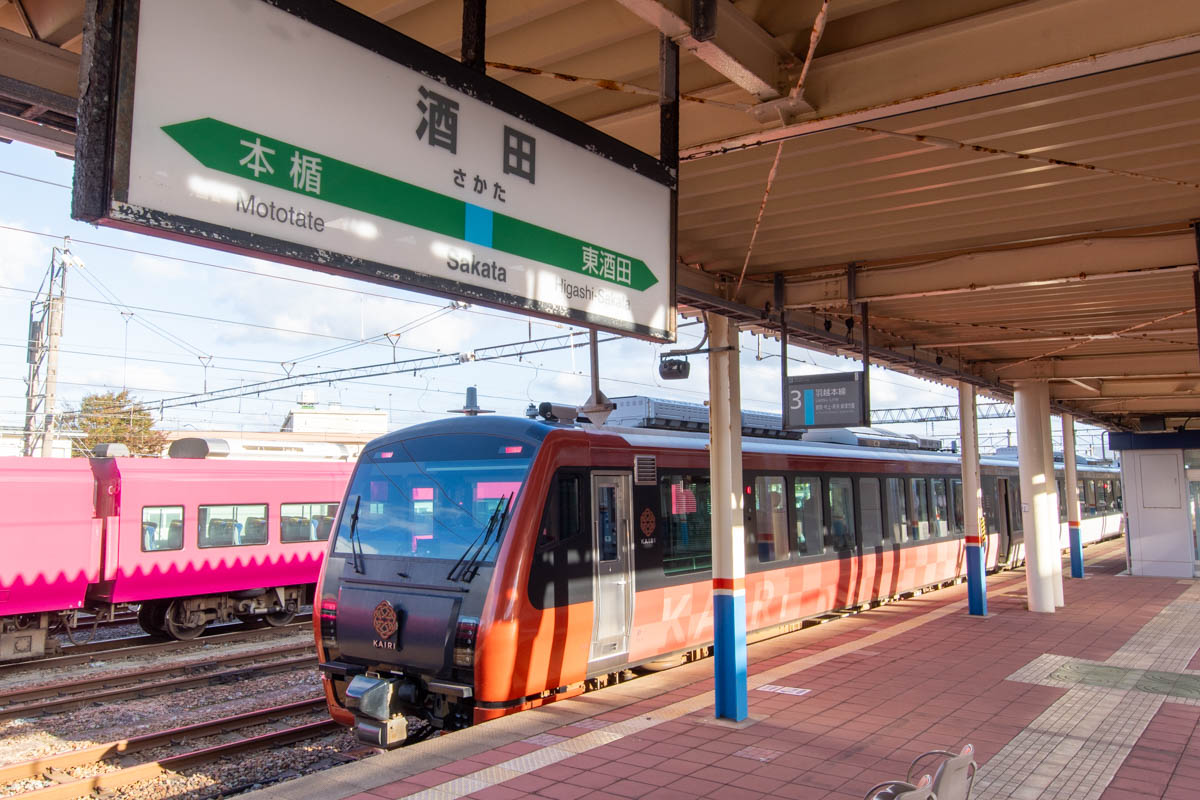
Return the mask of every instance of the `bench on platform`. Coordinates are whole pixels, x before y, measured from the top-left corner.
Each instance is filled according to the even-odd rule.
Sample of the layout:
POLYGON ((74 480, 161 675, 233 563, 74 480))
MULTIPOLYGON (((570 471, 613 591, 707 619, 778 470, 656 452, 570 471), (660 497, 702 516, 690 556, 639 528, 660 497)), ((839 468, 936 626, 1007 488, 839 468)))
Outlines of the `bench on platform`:
POLYGON ((888 781, 877 785, 867 792, 866 800, 969 800, 977 767, 973 757, 974 753, 973 745, 967 743, 959 753, 944 750, 933 750, 921 754, 914 759, 909 768, 904 781, 888 781), (912 783, 914 774, 918 771, 918 764, 931 758, 942 758, 931 780, 926 774, 917 785, 912 783))

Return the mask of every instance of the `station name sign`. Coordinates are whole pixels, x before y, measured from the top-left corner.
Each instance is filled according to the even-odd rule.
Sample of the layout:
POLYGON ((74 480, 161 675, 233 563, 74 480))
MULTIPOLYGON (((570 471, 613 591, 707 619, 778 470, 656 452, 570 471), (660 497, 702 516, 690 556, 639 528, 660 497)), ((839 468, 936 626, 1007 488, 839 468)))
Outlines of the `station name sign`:
POLYGON ((79 219, 193 242, 341 275, 583 324, 653 340, 674 340, 673 205, 677 176, 661 162, 331 0, 95 0, 96 16, 85 37, 73 215, 79 219))
POLYGON ((819 375, 788 376, 786 387, 787 402, 784 411, 784 429, 868 426, 861 372, 850 372, 819 375))

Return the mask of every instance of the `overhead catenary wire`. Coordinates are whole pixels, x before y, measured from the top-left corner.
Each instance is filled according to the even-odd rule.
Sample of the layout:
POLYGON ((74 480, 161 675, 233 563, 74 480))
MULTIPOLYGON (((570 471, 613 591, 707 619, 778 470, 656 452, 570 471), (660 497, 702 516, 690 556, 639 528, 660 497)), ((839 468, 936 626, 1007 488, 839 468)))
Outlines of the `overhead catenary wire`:
POLYGON ((130 314, 132 319, 156 335, 174 344, 195 356, 202 358, 209 355, 208 354, 162 327, 138 316, 110 290, 102 282, 96 275, 90 274, 90 270, 83 268, 74 272, 81 277, 115 307, 130 314))
MULTIPOLYGON (((173 262, 281 281, 303 286, 309 286, 326 290, 355 294, 364 297, 406 302, 418 305, 441 307, 442 303, 437 301, 429 301, 380 292, 374 292, 351 286, 341 286, 309 280, 285 274, 275 274, 177 256, 173 256, 135 248, 125 247, 71 236, 72 246, 83 245, 173 262)), ((42 238, 48 238, 61 241, 65 235, 31 230, 17 226, 0 225, 0 229, 42 238)), ((516 312, 507 313, 470 307, 467 312, 480 316, 509 320, 521 319, 516 312)), ((536 324, 552 327, 563 327, 564 323, 536 320, 536 324)), ((356 280, 351 276, 346 276, 346 280, 356 280)), ((407 291, 398 287, 396 291, 407 291)))
MULTIPOLYGON (((335 340, 348 343, 358 343, 359 339, 332 334, 281 327, 204 315, 150 307, 116 303, 106 300, 69 295, 65 299, 73 303, 83 303, 108 306, 115 308, 125 308, 131 310, 221 324, 225 324, 261 330, 335 340)), ((33 290, 0 284, 0 291, 18 292, 24 294, 36 294, 33 290)), ((240 357, 219 356, 226 359, 251 360, 240 357)), ((264 359, 262 363, 278 363, 277 361, 264 359)))
POLYGON ((404 333, 408 333, 462 308, 466 306, 455 303, 438 308, 396 328, 390 328, 386 331, 369 337, 353 340, 348 343, 289 360, 285 363, 295 365, 323 357, 348 351, 367 344, 377 342, 382 344, 386 341, 390 342, 392 337, 398 337, 404 333))

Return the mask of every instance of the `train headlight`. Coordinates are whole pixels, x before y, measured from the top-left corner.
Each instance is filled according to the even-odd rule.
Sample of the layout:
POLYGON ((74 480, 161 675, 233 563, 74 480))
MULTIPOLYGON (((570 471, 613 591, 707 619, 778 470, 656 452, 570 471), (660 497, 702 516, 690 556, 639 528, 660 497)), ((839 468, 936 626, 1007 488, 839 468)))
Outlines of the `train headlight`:
POLYGON ((458 622, 456 629, 454 649, 454 665, 458 667, 472 667, 474 663, 474 652, 479 622, 478 618, 461 617, 458 622))

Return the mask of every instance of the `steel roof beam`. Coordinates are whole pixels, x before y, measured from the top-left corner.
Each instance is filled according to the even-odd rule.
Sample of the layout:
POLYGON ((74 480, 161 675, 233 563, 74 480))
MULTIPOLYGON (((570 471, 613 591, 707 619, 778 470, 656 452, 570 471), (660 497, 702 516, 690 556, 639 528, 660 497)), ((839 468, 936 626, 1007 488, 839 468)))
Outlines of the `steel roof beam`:
POLYGON ((692 32, 690 0, 616 0, 625 8, 678 43, 680 47, 693 55, 762 102, 774 100, 786 95, 788 87, 786 67, 795 61, 794 55, 751 19, 737 9, 727 0, 716 0, 717 17, 714 37, 706 41, 697 41, 692 32))
POLYGON ((814 60, 806 81, 806 99, 816 108, 817 117, 778 128, 687 148, 680 155, 685 160, 703 158, 822 131, 1047 84, 1200 51, 1200 7, 1192 0, 1158 0, 1151 13, 1137 13, 1135 25, 1127 0, 1032 0, 821 57, 814 60))
MULTIPOLYGON (((27 84, 38 89, 74 99, 78 94, 78 80, 79 58, 77 54, 65 51, 56 46, 35 40, 4 29, 0 29, 0 76, 27 84)), ((74 113, 74 101, 69 104, 70 113, 74 113)))
POLYGON ((1194 349, 1167 352, 1094 355, 1065 358, 1046 358, 1002 364, 995 361, 974 362, 983 373, 998 381, 1008 382, 1025 379, 1050 379, 1054 380, 1136 378, 1140 379, 1159 378, 1187 378, 1200 379, 1200 371, 1194 349))
POLYGON ((0 114, 0 139, 13 140, 44 148, 68 157, 73 156, 75 137, 72 133, 21 119, 0 114))
MULTIPOLYGON (((877 302, 993 291, 1067 285, 1116 278, 1151 278, 1196 271, 1196 254, 1192 234, 1188 232, 1175 235, 1124 238, 1112 237, 1083 239, 1053 244, 962 255, 914 266, 858 269, 857 280, 858 299, 877 302)), ((793 281, 787 284, 786 301, 788 309, 845 305, 848 301, 845 273, 814 279, 793 281)))
POLYGON ((1051 383, 1052 398, 1074 403, 1114 399, 1145 398, 1191 395, 1200 396, 1200 378, 1168 378, 1150 379, 1132 378, 1119 380, 1096 381, 1096 389, 1081 388, 1078 381, 1072 380, 1068 383, 1051 383))
POLYGON ((1160 397, 1094 400, 1086 403, 1085 407, 1097 414, 1112 414, 1116 413, 1133 414, 1164 414, 1175 416, 1193 414, 1200 415, 1200 398, 1192 397, 1168 396, 1170 397, 1160 397))

